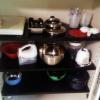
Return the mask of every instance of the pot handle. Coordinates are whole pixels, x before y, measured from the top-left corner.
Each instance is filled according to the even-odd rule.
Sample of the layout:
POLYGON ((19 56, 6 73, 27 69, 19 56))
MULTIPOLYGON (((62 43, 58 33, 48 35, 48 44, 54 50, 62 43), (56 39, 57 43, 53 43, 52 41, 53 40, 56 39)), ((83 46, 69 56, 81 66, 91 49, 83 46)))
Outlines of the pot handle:
POLYGON ((32 48, 33 46, 33 44, 28 44, 26 45, 22 46, 24 47, 19 48, 19 53, 21 53, 25 48, 30 47, 32 48))

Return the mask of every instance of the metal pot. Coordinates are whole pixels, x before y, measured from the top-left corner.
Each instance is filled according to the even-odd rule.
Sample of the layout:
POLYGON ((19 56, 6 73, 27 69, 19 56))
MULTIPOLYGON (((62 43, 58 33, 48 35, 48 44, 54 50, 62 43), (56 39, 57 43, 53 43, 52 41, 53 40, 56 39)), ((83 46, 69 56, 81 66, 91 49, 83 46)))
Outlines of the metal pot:
POLYGON ((55 43, 51 44, 46 44, 39 50, 40 52, 40 56, 44 61, 46 64, 51 65, 55 65, 59 63, 64 57, 64 49, 60 46, 55 43))
POLYGON ((46 27, 45 31, 48 33, 50 34, 48 35, 55 36, 53 35, 58 35, 65 32, 66 30, 64 26, 62 24, 59 19, 54 17, 55 16, 51 16, 50 18, 45 21, 45 27, 46 27))
POLYGON ((59 29, 60 28, 62 24, 59 19, 54 17, 55 16, 50 16, 50 18, 45 21, 46 28, 49 29, 59 29))

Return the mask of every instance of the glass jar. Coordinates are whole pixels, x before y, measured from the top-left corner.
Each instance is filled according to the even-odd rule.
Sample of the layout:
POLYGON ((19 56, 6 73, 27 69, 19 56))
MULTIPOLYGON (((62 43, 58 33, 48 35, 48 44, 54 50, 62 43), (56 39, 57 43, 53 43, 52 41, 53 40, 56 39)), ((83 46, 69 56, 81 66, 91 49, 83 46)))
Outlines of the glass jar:
POLYGON ((80 24, 81 12, 79 8, 72 8, 70 11, 70 16, 69 14, 70 19, 69 20, 69 24, 70 28, 78 28, 79 24, 80 24))

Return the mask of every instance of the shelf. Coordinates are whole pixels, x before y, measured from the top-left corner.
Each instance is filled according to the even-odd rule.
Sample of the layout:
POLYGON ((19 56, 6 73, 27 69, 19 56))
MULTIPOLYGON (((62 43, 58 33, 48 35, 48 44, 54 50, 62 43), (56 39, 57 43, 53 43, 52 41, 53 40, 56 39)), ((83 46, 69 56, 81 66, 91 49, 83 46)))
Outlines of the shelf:
POLYGON ((63 71, 67 70, 65 71, 70 70, 95 70, 96 68, 94 64, 92 63, 91 65, 83 67, 81 67, 74 62, 76 61, 71 60, 70 55, 69 49, 68 51, 66 51, 64 58, 60 63, 54 66, 49 66, 46 64, 45 64, 43 60, 39 58, 39 55, 37 58, 37 62, 36 63, 27 65, 19 66, 18 61, 18 59, 13 60, 8 58, 4 55, 2 55, 0 62, 0 70, 1 72, 12 71, 42 71, 53 70, 58 71, 56 70, 60 71, 58 70, 63 71))
POLYGON ((67 77, 64 79, 58 82, 54 82, 48 78, 47 73, 39 72, 33 72, 35 73, 31 72, 32 73, 28 72, 30 73, 25 72, 23 75, 23 77, 21 83, 15 86, 8 86, 5 82, 2 89, 2 95, 5 96, 20 95, 25 95, 38 94, 42 94, 47 93, 45 94, 58 93, 84 93, 89 92, 89 88, 87 87, 88 86, 84 87, 84 89, 80 90, 75 90, 71 88, 68 80, 67 77))
POLYGON ((82 38, 75 38, 71 37, 67 34, 68 30, 72 29, 70 28, 69 27, 69 26, 65 24, 64 25, 66 28, 66 34, 61 36, 53 37, 48 36, 46 32, 44 32, 41 34, 36 33, 38 34, 34 33, 32 33, 32 32, 28 30, 27 26, 27 22, 25 26, 26 26, 26 29, 24 31, 25 35, 26 33, 29 40, 34 40, 40 42, 51 42, 55 41, 53 42, 64 41, 99 41, 100 39, 100 34, 96 35, 91 35, 90 37, 82 38), (27 35, 27 33, 28 33, 28 34, 27 35))
MULTIPOLYGON (((51 37, 46 34, 46 32, 41 33, 43 34, 35 33, 31 33, 28 29, 27 23, 25 23, 25 25, 24 32, 22 36, 18 36, 6 35, 0 35, 0 40, 3 41, 29 41, 33 40, 39 42, 51 42, 55 41, 53 42, 64 41, 100 41, 100 34, 96 35, 92 35, 92 36, 84 38, 75 38, 71 37, 66 33, 67 34, 62 36, 56 37, 51 37)), ((70 29, 68 26, 69 25, 64 24, 66 28, 67 31, 66 32, 70 29)))

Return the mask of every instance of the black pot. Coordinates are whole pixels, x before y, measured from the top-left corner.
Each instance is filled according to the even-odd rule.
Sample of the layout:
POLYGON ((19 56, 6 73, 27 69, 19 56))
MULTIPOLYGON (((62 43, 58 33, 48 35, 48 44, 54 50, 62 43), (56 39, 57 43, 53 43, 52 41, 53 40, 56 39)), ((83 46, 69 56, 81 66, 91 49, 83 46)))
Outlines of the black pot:
POLYGON ((74 71, 76 72, 72 72, 74 73, 69 76, 70 81, 69 84, 70 82, 70 87, 75 90, 80 90, 84 89, 87 85, 89 79, 89 75, 87 71, 74 71))

